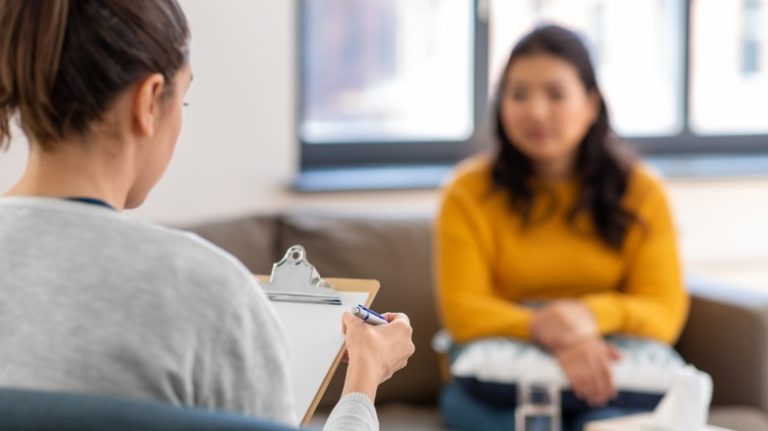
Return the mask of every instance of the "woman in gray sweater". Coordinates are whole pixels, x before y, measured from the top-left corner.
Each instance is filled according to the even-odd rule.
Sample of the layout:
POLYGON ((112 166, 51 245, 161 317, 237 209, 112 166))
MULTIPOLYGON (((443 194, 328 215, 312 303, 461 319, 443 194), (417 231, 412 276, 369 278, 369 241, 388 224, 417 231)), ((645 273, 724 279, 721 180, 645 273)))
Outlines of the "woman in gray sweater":
MULTIPOLYGON (((298 421, 289 384, 286 345, 272 306, 250 273, 232 256, 194 235, 134 220, 121 212, 140 205, 168 166, 180 131, 184 96, 193 77, 188 59, 189 32, 185 16, 175 0, 0 0, 0 149, 11 142, 11 121, 17 117, 29 143, 29 162, 21 179, 0 200, 0 386, 90 393, 160 400, 178 404, 227 410, 296 425, 298 421)), ((378 385, 404 366, 414 350, 409 320, 402 314, 387 314, 388 325, 369 326, 347 313, 342 319, 349 362, 343 395, 330 417, 325 429, 377 429, 378 425, 373 403, 378 385)))

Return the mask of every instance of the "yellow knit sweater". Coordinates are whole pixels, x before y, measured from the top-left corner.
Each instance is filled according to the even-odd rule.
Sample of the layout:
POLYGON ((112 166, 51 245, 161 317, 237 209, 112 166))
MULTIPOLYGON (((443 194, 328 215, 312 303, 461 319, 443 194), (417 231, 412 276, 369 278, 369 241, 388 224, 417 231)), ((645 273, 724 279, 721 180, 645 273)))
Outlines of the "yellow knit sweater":
POLYGON ((458 342, 492 336, 508 336, 528 340, 530 336, 529 326, 533 311, 520 304, 529 301, 574 298, 581 300, 593 311, 602 334, 620 333, 650 338, 671 344, 677 339, 687 316, 688 298, 683 286, 674 225, 661 183, 642 167, 634 167, 623 203, 644 222, 631 226, 622 252, 611 249, 599 239, 588 214, 582 214, 572 226, 565 218, 576 197, 578 186, 575 181, 547 186, 537 184, 530 225, 523 229, 520 217, 511 210, 507 191, 491 192, 491 160, 485 157, 468 160, 460 165, 453 179, 445 189, 436 226, 436 251, 438 296, 444 325, 458 342))

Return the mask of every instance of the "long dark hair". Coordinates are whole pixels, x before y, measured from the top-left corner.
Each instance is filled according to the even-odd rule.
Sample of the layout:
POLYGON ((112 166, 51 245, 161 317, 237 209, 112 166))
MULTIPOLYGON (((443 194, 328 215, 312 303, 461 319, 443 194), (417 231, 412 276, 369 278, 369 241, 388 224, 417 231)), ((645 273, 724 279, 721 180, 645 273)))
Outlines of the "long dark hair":
POLYGON ((0 0, 0 150, 10 143, 10 120, 18 114, 23 130, 34 144, 46 151, 52 150, 55 143, 67 137, 87 132, 92 122, 100 119, 110 104, 121 91, 153 73, 161 73, 165 80, 165 96, 174 92, 174 75, 188 62, 189 29, 186 19, 176 0, 0 0))
POLYGON ((577 216, 583 212, 588 211, 601 240, 613 249, 621 250, 630 225, 638 219, 634 213, 623 207, 621 201, 627 189, 632 158, 615 135, 611 132, 607 108, 599 89, 587 49, 574 32, 555 25, 548 25, 536 29, 522 38, 512 50, 500 82, 495 103, 495 129, 498 145, 498 151, 492 167, 492 179, 495 188, 509 191, 513 209, 522 215, 525 225, 529 223, 534 194, 530 181, 534 174, 531 160, 513 145, 512 140, 505 131, 502 120, 501 107, 505 89, 504 79, 513 63, 521 57, 536 54, 546 54, 555 56, 568 62, 575 67, 586 90, 595 94, 599 99, 599 112, 596 120, 590 128, 579 145, 575 168, 579 189, 576 201, 568 213, 568 222, 573 225, 577 216))

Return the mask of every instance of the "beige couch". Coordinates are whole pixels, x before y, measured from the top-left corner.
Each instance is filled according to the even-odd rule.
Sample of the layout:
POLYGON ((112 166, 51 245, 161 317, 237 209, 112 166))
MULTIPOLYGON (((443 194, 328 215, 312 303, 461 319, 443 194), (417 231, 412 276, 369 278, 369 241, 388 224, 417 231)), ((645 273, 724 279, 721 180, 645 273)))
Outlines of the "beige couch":
MULTIPOLYGON (((376 278, 382 285, 373 307, 380 311, 397 310, 409 314, 414 328, 414 339, 417 350, 407 367, 381 386, 377 401, 382 429, 402 430, 413 429, 442 429, 435 405, 441 383, 437 357, 430 346, 431 337, 439 328, 433 295, 431 220, 428 214, 413 214, 396 216, 344 215, 317 213, 297 213, 277 215, 262 215, 197 225, 190 228, 235 255, 255 273, 269 273, 272 264, 293 244, 302 244, 307 250, 309 260, 324 277, 376 278)), ((713 376, 714 390, 710 422, 734 429, 748 431, 768 431, 768 295, 742 292, 698 281, 688 285, 693 297, 691 315, 677 348, 686 360, 713 376)), ((338 372, 321 405, 327 408, 339 397, 342 372, 338 372)))

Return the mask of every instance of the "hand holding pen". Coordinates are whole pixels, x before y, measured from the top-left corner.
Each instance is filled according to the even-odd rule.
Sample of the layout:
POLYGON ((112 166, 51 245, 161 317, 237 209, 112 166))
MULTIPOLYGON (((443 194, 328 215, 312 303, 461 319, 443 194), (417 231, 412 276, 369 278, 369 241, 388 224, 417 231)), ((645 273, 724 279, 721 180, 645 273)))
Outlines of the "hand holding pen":
MULTIPOLYGON (((353 307, 350 311, 354 316, 367 323, 373 325, 380 325, 388 323, 388 321, 385 317, 378 313, 368 308, 361 304, 356 305, 358 306, 353 307)), ((349 361, 348 352, 345 351, 343 356, 342 361, 346 363, 349 361)), ((343 327, 343 331, 347 330, 343 327)))
POLYGON ((378 385, 389 378, 397 371, 405 366, 409 357, 414 353, 415 348, 411 338, 413 329, 407 316, 401 313, 390 313, 378 314, 359 304, 351 312, 343 314, 342 321, 349 364, 343 393, 362 392, 374 399, 378 385))
POLYGON ((358 305, 352 308, 351 312, 354 316, 359 318, 367 323, 374 325, 379 325, 388 323, 388 321, 385 317, 362 305, 358 305))

